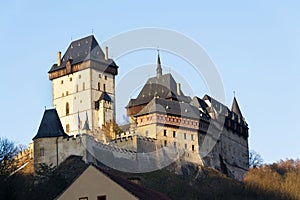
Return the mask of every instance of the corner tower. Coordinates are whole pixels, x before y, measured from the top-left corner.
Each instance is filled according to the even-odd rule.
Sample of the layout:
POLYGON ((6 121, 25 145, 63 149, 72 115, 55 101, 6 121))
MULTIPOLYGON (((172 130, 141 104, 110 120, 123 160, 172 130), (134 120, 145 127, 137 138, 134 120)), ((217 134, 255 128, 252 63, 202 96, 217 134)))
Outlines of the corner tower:
POLYGON ((70 135, 76 134, 84 128, 85 130, 96 131, 109 121, 115 120, 115 77, 118 73, 118 67, 113 60, 108 58, 108 50, 107 46, 104 53, 93 35, 89 36, 72 42, 61 59, 60 51, 57 55, 57 63, 52 66, 49 72, 49 78, 52 82, 52 97, 53 107, 55 107, 61 120, 65 132, 70 135))

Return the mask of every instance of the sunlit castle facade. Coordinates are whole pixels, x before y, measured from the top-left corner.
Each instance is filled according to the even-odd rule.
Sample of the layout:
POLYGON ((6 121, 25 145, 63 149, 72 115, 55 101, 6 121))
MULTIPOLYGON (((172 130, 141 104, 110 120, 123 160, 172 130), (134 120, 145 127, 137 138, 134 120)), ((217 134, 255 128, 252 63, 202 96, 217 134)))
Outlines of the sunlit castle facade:
POLYGON ((235 96, 231 109, 206 94, 203 98, 186 96, 181 89, 179 82, 178 84, 170 73, 164 74, 162 72, 160 57, 158 54, 156 76, 149 78, 136 98, 130 100, 127 106, 127 114, 130 118, 130 129, 135 131, 137 135, 156 139, 157 149, 166 147, 173 148, 179 152, 183 152, 183 155, 186 160, 213 167, 230 176, 239 180, 243 180, 243 175, 248 170, 249 166, 248 131, 248 125, 242 115, 235 96), (199 154, 204 156, 199 159, 199 154))
POLYGON ((65 132, 69 135, 77 134, 81 130, 88 130, 94 132, 102 128, 105 122, 115 120, 115 76, 118 72, 118 67, 113 60, 108 58, 108 48, 106 48, 104 53, 94 37, 95 36, 89 36, 72 42, 61 59, 60 51, 57 55, 58 62, 52 66, 49 72, 49 78, 52 82, 52 98, 53 106, 57 111, 65 132))
POLYGON ((131 98, 126 108, 130 123, 119 127, 115 122, 116 117, 115 84, 115 77, 118 73, 118 67, 114 61, 108 58, 108 48, 103 52, 95 38, 93 35, 72 42, 62 57, 59 51, 57 55, 57 63, 52 66, 49 72, 49 78, 52 82, 52 95, 53 109, 46 110, 37 133, 33 139, 34 143, 34 158, 35 168, 41 163, 58 165, 70 155, 80 155, 88 163, 96 160, 86 147, 92 147, 94 151, 98 147, 102 148, 100 155, 107 154, 109 158, 116 155, 106 149, 114 149, 118 154, 116 160, 122 158, 129 162, 136 162, 134 154, 154 151, 162 153, 153 158, 154 163, 159 163, 165 151, 170 149, 182 157, 181 159, 201 165, 212 167, 235 179, 242 180, 249 167, 248 125, 242 114, 235 97, 234 97, 231 109, 206 94, 203 98, 187 96, 170 73, 164 74, 162 70, 160 56, 157 57, 156 76, 149 78, 136 98, 131 98), (118 155, 123 153, 125 157, 118 155))

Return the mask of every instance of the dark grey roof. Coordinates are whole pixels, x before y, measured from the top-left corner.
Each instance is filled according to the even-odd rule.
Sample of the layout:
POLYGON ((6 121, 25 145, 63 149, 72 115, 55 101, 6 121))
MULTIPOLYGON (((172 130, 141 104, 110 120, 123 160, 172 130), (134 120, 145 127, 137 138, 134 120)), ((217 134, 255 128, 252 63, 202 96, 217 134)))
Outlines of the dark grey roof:
POLYGON ((177 84, 176 82, 170 73, 166 74, 165 74, 160 77, 153 77, 149 78, 139 94, 136 99, 131 99, 127 107, 130 107, 145 104, 149 102, 155 97, 157 97, 167 99, 173 99, 184 102, 188 103, 192 100, 189 96, 185 96, 181 89, 179 96, 177 93, 177 84))
POLYGON ((222 114, 226 116, 228 116, 228 115, 230 112, 229 108, 225 105, 221 103, 215 99, 209 96, 210 95, 205 95, 203 98, 204 102, 205 100, 209 100, 212 105, 212 108, 217 112, 220 114, 222 114))
POLYGON ((124 124, 119 126, 120 129, 124 132, 128 131, 130 128, 130 124, 128 123, 129 124, 124 124))
POLYGON ((85 130, 90 131, 89 124, 90 123, 86 120, 82 129, 85 130))
POLYGON ((134 116, 139 116, 148 114, 153 113, 158 113, 183 117, 191 118, 196 119, 200 119, 200 117, 204 117, 205 114, 203 113, 196 107, 187 103, 177 101, 173 101, 165 99, 157 98, 155 98, 151 101, 138 113, 134 116))
POLYGON ((63 136, 69 136, 65 133, 58 115, 56 109, 49 109, 45 111, 41 122, 37 133, 33 139, 34 140, 38 138, 54 137, 63 136))
POLYGON ((112 102, 112 101, 111 97, 106 93, 108 92, 102 92, 102 93, 99 98, 98 101, 103 100, 107 101, 112 102))
POLYGON ((206 111, 206 109, 208 106, 203 99, 200 98, 196 96, 192 99, 191 104, 192 105, 196 107, 201 108, 205 113, 206 111))
POLYGON ((231 111, 238 115, 240 118, 243 118, 242 114, 238 105, 236 98, 234 97, 232 105, 231 111))
POLYGON ((115 68, 119 68, 118 67, 114 62, 112 59, 105 60, 105 57, 103 52, 101 48, 93 35, 91 35, 86 37, 72 42, 70 45, 62 58, 60 67, 56 65, 58 64, 54 64, 51 68, 49 72, 49 73, 66 67, 66 64, 68 60, 70 60, 72 65, 75 64, 80 63, 84 61, 91 60, 99 62, 107 66, 111 66, 115 68))
POLYGON ((226 106, 218 101, 207 95, 206 94, 203 98, 203 100, 209 100, 211 103, 216 112, 220 114, 224 115, 230 119, 237 122, 241 124, 247 125, 247 124, 241 113, 241 112, 237 103, 237 101, 235 97, 234 98, 231 111, 227 106, 226 106))

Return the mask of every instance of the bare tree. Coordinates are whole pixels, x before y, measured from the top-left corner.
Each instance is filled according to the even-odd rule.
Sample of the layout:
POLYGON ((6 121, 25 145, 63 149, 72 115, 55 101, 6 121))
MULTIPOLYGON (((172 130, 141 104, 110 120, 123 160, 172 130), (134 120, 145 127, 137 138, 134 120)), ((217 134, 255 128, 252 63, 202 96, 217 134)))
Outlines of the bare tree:
POLYGON ((13 161, 14 156, 18 153, 18 149, 15 143, 12 141, 6 138, 0 137, 0 174, 8 174, 12 169, 11 170, 11 165, 13 161))
POLYGON ((249 155, 249 167, 255 168, 261 166, 263 164, 263 160, 260 154, 253 150, 250 150, 249 155))

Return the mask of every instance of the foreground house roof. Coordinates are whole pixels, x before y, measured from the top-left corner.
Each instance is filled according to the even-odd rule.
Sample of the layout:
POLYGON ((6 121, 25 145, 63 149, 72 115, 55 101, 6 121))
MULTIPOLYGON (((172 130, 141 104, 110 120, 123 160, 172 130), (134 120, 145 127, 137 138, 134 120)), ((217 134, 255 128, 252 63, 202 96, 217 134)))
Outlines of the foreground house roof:
MULTIPOLYGON (((166 196, 158 192, 145 188, 130 181, 124 178, 114 174, 113 170, 105 169, 100 168, 91 164, 86 167, 83 167, 84 170, 80 169, 79 168, 75 179, 70 183, 68 187, 57 196, 56 199, 78 199, 81 197, 89 197, 89 199, 97 199, 92 195, 97 195, 102 196, 106 195, 108 199, 140 199, 147 200, 158 199, 165 200, 170 199, 166 196), (122 195, 122 198, 118 197, 118 195, 122 195)), ((64 162, 59 166, 58 171, 63 172, 73 166, 82 163, 81 157, 76 156, 72 156, 64 162)), ((73 176, 77 173, 72 171, 73 176)))

